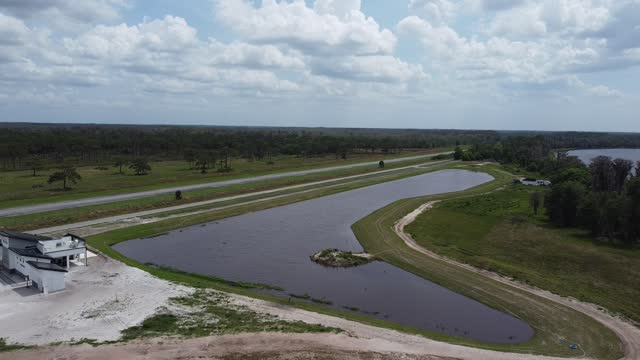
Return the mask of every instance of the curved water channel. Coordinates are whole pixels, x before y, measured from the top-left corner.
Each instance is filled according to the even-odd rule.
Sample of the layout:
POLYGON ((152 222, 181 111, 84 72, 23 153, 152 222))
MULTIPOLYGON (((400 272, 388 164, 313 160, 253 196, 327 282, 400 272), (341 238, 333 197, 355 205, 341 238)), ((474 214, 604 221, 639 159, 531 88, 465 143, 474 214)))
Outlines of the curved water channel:
POLYGON ((319 250, 334 248, 358 252, 363 250, 351 229, 351 225, 372 212, 393 202, 405 198, 463 190, 493 180, 488 174, 457 170, 444 170, 261 211, 174 231, 159 237, 128 241, 114 246, 117 251, 142 263, 149 262, 172 267, 188 272, 219 276, 225 279, 275 285, 286 290, 275 295, 308 294, 314 298, 330 300, 336 308, 351 307, 371 316, 422 329, 494 343, 519 343, 530 339, 534 333, 531 327, 522 321, 393 266, 382 262, 374 262, 361 267, 344 269, 326 268, 311 261, 308 257, 319 250))

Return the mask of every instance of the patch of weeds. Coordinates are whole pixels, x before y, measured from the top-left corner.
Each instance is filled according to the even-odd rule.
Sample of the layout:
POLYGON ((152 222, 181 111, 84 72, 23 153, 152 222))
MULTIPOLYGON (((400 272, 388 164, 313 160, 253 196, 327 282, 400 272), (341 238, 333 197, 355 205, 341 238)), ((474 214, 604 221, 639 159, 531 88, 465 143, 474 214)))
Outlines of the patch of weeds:
POLYGON ((72 341, 68 344, 73 346, 77 345, 81 345, 86 344, 96 347, 102 344, 102 343, 95 339, 83 338, 81 339, 76 341, 72 341))
POLYGON ((159 314, 146 319, 141 325, 129 328, 122 331, 122 341, 128 341, 140 338, 158 336, 169 335, 175 333, 178 329, 177 325, 178 317, 172 314, 159 314))
POLYGON ((358 312, 360 311, 360 309, 356 307, 344 306, 343 307, 343 308, 349 310, 349 311, 358 312))
POLYGON ((206 336, 255 332, 316 333, 337 333, 343 330, 320 325, 310 324, 299 321, 284 321, 273 315, 254 312, 246 307, 233 304, 227 296, 217 291, 203 290, 198 290, 193 295, 171 299, 173 309, 167 309, 165 313, 156 315, 145 320, 141 325, 130 328, 123 331, 121 341, 128 341, 141 338, 165 336, 202 337, 206 336))
POLYGON ((0 338, 0 352, 7 352, 25 349, 33 348, 34 347, 29 345, 13 344, 8 344, 4 338, 0 338))

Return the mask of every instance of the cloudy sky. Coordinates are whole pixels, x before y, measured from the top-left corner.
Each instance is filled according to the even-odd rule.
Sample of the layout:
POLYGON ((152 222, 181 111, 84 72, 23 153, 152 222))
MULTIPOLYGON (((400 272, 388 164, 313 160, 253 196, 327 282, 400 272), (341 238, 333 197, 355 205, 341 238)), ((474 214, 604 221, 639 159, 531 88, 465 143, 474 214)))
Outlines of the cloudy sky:
POLYGON ((0 0, 0 121, 75 122, 242 125, 573 130, 640 131, 640 0, 201 0, 0 0))

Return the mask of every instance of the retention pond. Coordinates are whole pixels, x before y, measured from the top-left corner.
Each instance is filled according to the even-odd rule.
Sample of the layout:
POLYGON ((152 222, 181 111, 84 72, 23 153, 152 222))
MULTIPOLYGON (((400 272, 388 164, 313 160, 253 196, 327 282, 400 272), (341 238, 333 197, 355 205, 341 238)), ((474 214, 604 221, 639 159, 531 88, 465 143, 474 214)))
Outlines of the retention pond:
POLYGON ((363 188, 178 230, 158 237, 134 240, 118 244, 114 248, 121 253, 142 263, 150 262, 194 273, 218 276, 229 280, 268 284, 281 287, 286 290, 275 294, 286 298, 291 294, 308 295, 333 307, 355 311, 408 326, 491 343, 520 343, 530 339, 534 333, 531 327, 522 321, 381 261, 354 268, 328 268, 312 262, 309 256, 323 249, 332 248, 356 252, 364 251, 351 230, 352 224, 374 211, 400 199, 464 190, 492 180, 488 174, 457 170, 445 170, 363 188))

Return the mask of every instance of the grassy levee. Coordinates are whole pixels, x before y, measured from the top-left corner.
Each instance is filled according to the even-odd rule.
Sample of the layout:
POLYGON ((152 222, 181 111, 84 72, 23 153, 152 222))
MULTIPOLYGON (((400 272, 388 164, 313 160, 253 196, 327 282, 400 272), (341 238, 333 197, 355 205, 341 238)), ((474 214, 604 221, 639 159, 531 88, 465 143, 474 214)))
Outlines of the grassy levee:
POLYGON ((486 167, 481 170, 490 174, 497 180, 460 193, 430 196, 401 200, 373 213, 353 225, 354 232, 366 251, 384 261, 504 312, 521 319, 531 325, 535 331, 535 337, 526 343, 514 345, 496 345, 482 344, 477 347, 503 351, 529 353, 554 356, 580 356, 581 354, 569 348, 569 344, 578 344, 588 357, 600 359, 618 359, 623 355, 621 343, 614 333, 586 315, 554 302, 493 280, 481 275, 430 257, 410 249, 395 233, 392 228, 396 221, 428 201, 477 195, 498 189, 512 182, 513 176, 494 167, 486 167))
MULTIPOLYGON (((312 174, 233 185, 184 192, 182 200, 176 201, 173 194, 155 196, 131 200, 74 208, 64 209, 39 213, 0 218, 0 228, 23 231, 103 218, 118 215, 204 201, 219 198, 275 189, 288 186, 300 185, 317 181, 326 181, 343 177, 357 175, 367 175, 376 176, 381 170, 376 166, 330 171, 312 174)), ((402 161, 386 165, 384 170, 391 170, 426 163, 428 159, 402 161)))
MULTIPOLYGON (((367 154, 358 155, 346 160, 337 160, 332 156, 313 158, 301 158, 293 156, 282 156, 275 159, 276 165, 268 165, 264 162, 239 159, 232 159, 233 171, 220 173, 213 170, 203 175, 196 169, 190 169, 185 161, 160 161, 150 163, 153 169, 150 174, 143 176, 136 176, 128 169, 125 174, 119 174, 116 168, 101 169, 90 166, 77 167, 78 173, 82 176, 82 180, 72 186, 72 190, 62 191, 61 184, 47 185, 48 176, 56 169, 41 170, 35 178, 30 170, 0 172, 0 209, 102 196, 112 195, 213 182, 248 178, 297 171, 317 169, 382 160, 394 160, 417 155, 425 155, 452 150, 447 148, 424 151, 408 151, 393 155, 367 154)), ((387 166, 396 165, 388 162, 387 166)))
POLYGON ((419 244, 447 257, 484 269, 499 273, 564 296, 569 296, 605 307, 609 311, 621 314, 635 321, 640 321, 640 249, 613 245, 608 241, 594 239, 587 230, 555 227, 549 223, 546 215, 542 211, 536 216, 529 206, 530 192, 541 190, 519 185, 511 185, 503 191, 472 198, 446 201, 418 218, 407 230, 419 244), (460 227, 461 222, 469 225, 460 227))

